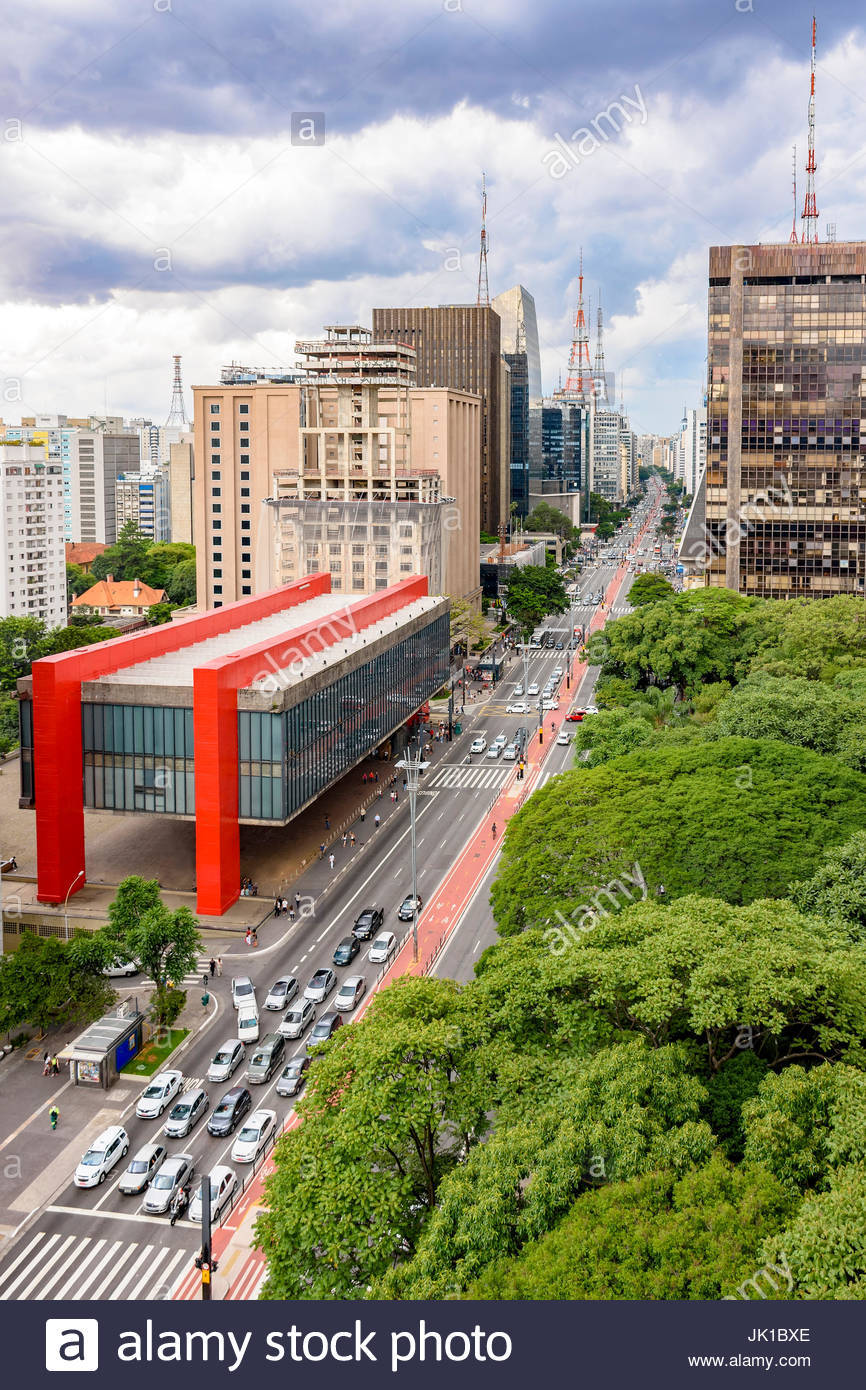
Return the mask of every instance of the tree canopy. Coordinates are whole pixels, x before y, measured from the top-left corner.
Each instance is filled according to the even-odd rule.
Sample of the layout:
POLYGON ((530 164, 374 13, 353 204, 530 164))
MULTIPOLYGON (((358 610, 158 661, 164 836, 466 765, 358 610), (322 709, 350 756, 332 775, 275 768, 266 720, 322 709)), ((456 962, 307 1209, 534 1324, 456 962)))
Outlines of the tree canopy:
POLYGON ((656 602, 663 601, 673 596, 675 592, 672 585, 660 574, 647 572, 636 576, 628 591, 628 602, 635 608, 643 607, 656 602))
POLYGON ((569 517, 559 509, 544 502, 538 502, 526 518, 524 524, 525 530, 532 532, 546 532, 556 534, 562 539, 574 542, 578 541, 580 537, 580 529, 574 526, 569 517))
POLYGON ((515 569, 509 578, 506 593, 506 605, 508 612, 521 629, 529 631, 550 614, 564 612, 568 607, 568 599, 562 578, 555 570, 540 566, 528 566, 515 569))
POLYGON ((28 1023, 37 1026, 43 1033, 52 1027, 66 1027, 89 1022, 106 1012, 114 1000, 114 992, 108 980, 103 976, 101 958, 84 947, 80 949, 77 938, 67 942, 55 937, 42 938, 28 931, 21 937, 17 950, 0 957, 0 1032, 7 1032, 28 1023))

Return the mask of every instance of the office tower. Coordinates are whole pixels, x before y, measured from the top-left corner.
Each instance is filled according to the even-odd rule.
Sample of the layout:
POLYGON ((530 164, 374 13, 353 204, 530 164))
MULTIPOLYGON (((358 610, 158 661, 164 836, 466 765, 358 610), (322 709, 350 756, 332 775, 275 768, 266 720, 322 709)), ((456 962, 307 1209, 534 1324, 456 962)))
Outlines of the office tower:
POLYGON ((540 400, 542 395, 542 377, 535 301, 532 295, 523 286, 518 285, 494 297, 491 303, 501 320, 500 343, 501 352, 507 357, 512 354, 525 353, 527 361, 527 380, 529 400, 533 402, 540 400))
POLYGON ((375 340, 403 343, 416 349, 417 385, 445 387, 481 396, 481 472, 479 496, 482 528, 493 533, 508 519, 510 452, 506 442, 511 403, 502 396, 501 321, 493 307, 483 305, 456 305, 418 308, 373 308, 373 336, 375 340))
POLYGON ((503 357, 509 371, 508 385, 510 408, 510 479, 509 494, 510 504, 516 504, 517 515, 525 517, 530 509, 530 401, 528 360, 526 352, 504 352, 503 357))
MULTIPOLYGON (((861 437, 862 383, 866 376, 866 242, 829 242, 823 243, 712 247, 709 256, 709 325, 704 557, 707 582, 755 595, 820 597, 839 592, 863 593, 866 574, 866 485, 861 437)), ((686 533, 701 522, 695 514, 686 533)))
POLYGON ((155 542, 168 541, 170 533, 168 479, 163 471, 159 469, 148 473, 138 472, 119 475, 116 481, 116 527, 118 535, 127 521, 132 521, 141 531, 155 542))
POLYGON ((169 527, 171 541, 193 543, 193 505, 194 459, 193 437, 191 431, 178 442, 170 445, 168 470, 169 486, 169 527))
POLYGON ((580 518, 576 511, 582 497, 588 497, 591 441, 591 405, 589 399, 571 398, 565 389, 530 407, 531 458, 529 511, 541 500, 563 511, 577 523, 580 518))
POLYGON ((137 432, 126 432, 90 427, 64 429, 61 433, 66 539, 74 541, 92 541, 113 544, 117 538, 116 482, 119 475, 140 471, 140 440, 137 432))
POLYGON ((59 461, 48 459, 44 445, 0 443, 0 617, 32 617, 42 619, 49 628, 66 626, 67 615, 62 467, 59 461))

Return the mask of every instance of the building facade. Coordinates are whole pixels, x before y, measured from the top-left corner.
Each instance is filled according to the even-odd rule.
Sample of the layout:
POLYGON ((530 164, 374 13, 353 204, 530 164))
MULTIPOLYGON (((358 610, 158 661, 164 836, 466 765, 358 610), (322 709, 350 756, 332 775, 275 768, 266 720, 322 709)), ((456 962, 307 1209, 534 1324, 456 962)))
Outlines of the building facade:
POLYGON ((66 539, 74 541, 93 541, 113 545, 117 538, 117 479, 119 475, 139 472, 140 462, 140 440, 137 432, 122 430, 122 420, 120 430, 70 428, 62 431, 62 460, 65 501, 66 539))
POLYGON ((707 582, 750 594, 781 597, 820 597, 842 592, 863 593, 866 576, 866 451, 862 437, 862 384, 866 374, 866 242, 711 247, 710 251, 707 434, 705 513, 707 582))
POLYGON ((373 310, 373 338, 403 344, 415 349, 418 387, 444 386, 481 397, 480 428, 481 472, 479 494, 481 528, 493 533, 507 520, 509 504, 510 447, 507 435, 511 404, 502 393, 501 324, 497 312, 489 306, 460 305, 416 308, 382 308, 373 310))
POLYGON ((58 459, 48 459, 44 445, 0 443, 0 617, 31 617, 43 620, 49 628, 66 627, 67 617, 62 467, 58 459))
POLYGON ((525 287, 518 285, 494 297, 490 304, 501 319, 501 331, 500 344, 502 355, 525 354, 527 366, 527 383, 529 399, 532 403, 542 399, 542 373, 535 301, 533 297, 525 287))
POLYGON ((170 539, 175 542, 193 543, 194 483, 194 457, 193 436, 189 434, 170 446, 168 469, 169 491, 169 525, 170 539))
POLYGON ((134 473, 119 475, 116 481, 116 527, 118 534, 127 522, 131 521, 145 534, 157 542, 170 540, 169 489, 168 480, 163 471, 158 469, 147 473, 134 473))

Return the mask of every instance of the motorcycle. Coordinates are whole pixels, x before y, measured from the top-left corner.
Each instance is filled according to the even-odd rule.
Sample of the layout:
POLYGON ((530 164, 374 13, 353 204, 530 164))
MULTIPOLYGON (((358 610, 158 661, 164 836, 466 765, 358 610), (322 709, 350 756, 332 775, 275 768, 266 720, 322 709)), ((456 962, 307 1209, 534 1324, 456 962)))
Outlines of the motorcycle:
POLYGON ((181 1188, 172 1200, 170 1207, 170 1225, 173 1227, 177 1219, 183 1214, 189 1203, 189 1190, 186 1188, 181 1188))

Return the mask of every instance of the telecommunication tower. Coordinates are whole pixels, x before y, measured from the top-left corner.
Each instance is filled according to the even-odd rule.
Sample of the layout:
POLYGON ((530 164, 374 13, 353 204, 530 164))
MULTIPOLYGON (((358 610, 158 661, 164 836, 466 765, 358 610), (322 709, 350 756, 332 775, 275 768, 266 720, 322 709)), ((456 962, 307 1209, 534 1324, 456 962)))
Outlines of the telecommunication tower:
POLYGON ((810 97, 808 112, 808 149, 806 167, 806 190, 802 214, 802 223, 801 244, 814 244, 818 242, 818 212, 816 203, 815 182, 816 161, 815 152, 815 84, 816 62, 816 20, 813 15, 812 26, 810 97))
POLYGON ((489 307, 490 303, 487 262, 488 244, 486 225, 487 198, 486 193, 486 177, 482 171, 482 208, 480 242, 480 252, 477 297, 477 307, 489 307))
POLYGON ((589 337, 584 308, 582 254, 581 248, 579 266, 579 291, 566 385, 566 392, 573 392, 582 397, 590 396, 592 388, 592 375, 589 354, 589 337))
POLYGON ((173 371, 173 385, 171 407, 166 423, 166 427, 179 428, 185 431, 189 429, 185 408, 181 374, 181 355, 173 355, 174 366, 173 371))

